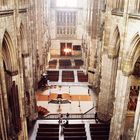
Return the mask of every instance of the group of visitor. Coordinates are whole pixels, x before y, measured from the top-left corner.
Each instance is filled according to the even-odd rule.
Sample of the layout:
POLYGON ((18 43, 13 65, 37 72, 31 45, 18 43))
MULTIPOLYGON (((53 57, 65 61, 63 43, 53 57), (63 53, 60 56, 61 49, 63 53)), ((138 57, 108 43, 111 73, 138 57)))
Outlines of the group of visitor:
POLYGON ((59 117, 59 123, 61 126, 61 135, 63 135, 63 131, 64 127, 65 127, 69 124, 68 120, 69 116, 69 113, 67 113, 66 116, 66 120, 64 122, 63 118, 63 114, 60 114, 59 117))

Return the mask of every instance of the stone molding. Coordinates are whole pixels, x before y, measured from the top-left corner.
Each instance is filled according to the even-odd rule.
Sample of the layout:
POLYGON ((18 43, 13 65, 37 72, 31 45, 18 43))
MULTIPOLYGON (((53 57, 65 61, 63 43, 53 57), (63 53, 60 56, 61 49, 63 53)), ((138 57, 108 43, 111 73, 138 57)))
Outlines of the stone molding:
POLYGON ((19 9, 19 13, 26 13, 27 12, 27 8, 21 8, 23 9, 19 9))
MULTIPOLYGON (((16 9, 9 9, 7 10, 0 10, 0 16, 10 16, 14 14, 14 10, 16 9)), ((27 8, 23 8, 18 10, 20 14, 21 13, 26 13, 27 12, 27 8)))
POLYGON ((118 57, 117 53, 116 52, 115 48, 109 48, 108 51, 108 58, 113 59, 118 57))
POLYGON ((128 60, 124 60, 122 64, 122 71, 125 76, 128 76, 132 74, 132 60, 130 59, 126 59, 128 60))
POLYGON ((10 15, 8 16, 13 15, 14 11, 13 9, 9 10, 1 10, 0 12, 0 16, 5 16, 10 15))
POLYGON ((119 9, 113 9, 111 12, 112 15, 119 16, 123 16, 123 11, 117 10, 119 9))
POLYGON ((24 53, 23 52, 22 57, 25 58, 29 57, 29 53, 24 53))
POLYGON ((18 70, 13 71, 5 70, 6 71, 8 75, 13 76, 19 75, 18 74, 18 70))

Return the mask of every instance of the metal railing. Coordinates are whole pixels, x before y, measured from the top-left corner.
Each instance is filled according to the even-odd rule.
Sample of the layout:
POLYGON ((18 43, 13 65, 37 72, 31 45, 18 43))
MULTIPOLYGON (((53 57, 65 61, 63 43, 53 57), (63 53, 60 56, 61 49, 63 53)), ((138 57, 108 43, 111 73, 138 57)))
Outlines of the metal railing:
MULTIPOLYGON (((94 119, 95 118, 95 114, 94 113, 92 114, 69 114, 69 117, 67 118, 71 119, 94 119)), ((60 118, 60 114, 48 114, 48 115, 38 118, 39 119, 47 120, 50 119, 54 119, 52 120, 56 119, 59 119, 60 118)), ((64 119, 68 117, 66 115, 66 114, 62 114, 64 119)))

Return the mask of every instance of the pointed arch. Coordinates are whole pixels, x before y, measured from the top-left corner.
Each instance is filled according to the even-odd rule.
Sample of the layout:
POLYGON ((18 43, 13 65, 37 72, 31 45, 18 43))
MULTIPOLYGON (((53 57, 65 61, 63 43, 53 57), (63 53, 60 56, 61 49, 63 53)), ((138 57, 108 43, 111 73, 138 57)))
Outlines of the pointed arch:
POLYGON ((112 41, 111 45, 112 43, 113 45, 114 46, 116 51, 118 51, 115 53, 119 53, 118 52, 120 45, 120 34, 118 26, 117 26, 114 31, 113 34, 111 42, 112 41))
POLYGON ((130 44, 130 48, 129 51, 130 49, 129 53, 129 57, 132 58, 133 58, 134 55, 137 49, 137 46, 140 41, 140 35, 137 33, 136 33, 133 38, 130 44))
POLYGON ((110 39, 109 50, 109 56, 118 57, 119 55, 120 45, 121 41, 120 36, 120 32, 118 26, 116 26, 113 31, 110 38, 112 39, 110 39))
POLYGON ((129 50, 128 51, 127 60, 130 60, 131 62, 131 72, 132 70, 133 72, 134 66, 136 62, 140 56, 140 35, 137 33, 136 33, 133 38, 130 44, 129 50))
POLYGON ((13 43, 9 34, 6 30, 3 37, 2 46, 2 54, 3 60, 5 64, 5 68, 8 70, 12 71, 14 69, 15 63, 15 53, 13 45, 13 43))

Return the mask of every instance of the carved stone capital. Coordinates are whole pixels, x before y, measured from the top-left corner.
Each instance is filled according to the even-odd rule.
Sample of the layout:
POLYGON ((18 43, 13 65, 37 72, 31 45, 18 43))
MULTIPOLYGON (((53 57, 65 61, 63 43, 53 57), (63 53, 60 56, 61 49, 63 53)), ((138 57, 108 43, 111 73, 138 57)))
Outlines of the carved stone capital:
POLYGON ((22 56, 24 58, 29 57, 29 53, 23 53, 22 56))
POLYGON ((128 76, 132 74, 132 60, 131 59, 127 59, 126 61, 125 59, 122 65, 122 71, 125 76, 128 76))
POLYGON ((108 47, 108 58, 112 59, 117 57, 117 53, 115 49, 115 48, 110 47, 109 49, 108 47))

